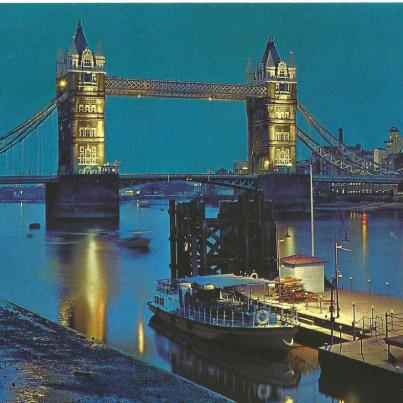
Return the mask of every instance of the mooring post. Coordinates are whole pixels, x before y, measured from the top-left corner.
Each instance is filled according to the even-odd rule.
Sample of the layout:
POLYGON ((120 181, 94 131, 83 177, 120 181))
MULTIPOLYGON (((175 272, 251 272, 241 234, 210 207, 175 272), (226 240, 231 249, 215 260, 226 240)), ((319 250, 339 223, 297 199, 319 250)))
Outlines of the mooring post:
POLYGON ((342 325, 339 325, 339 335, 340 349, 340 353, 342 349, 342 335, 341 337, 342 331, 342 325))
POLYGON ((374 325, 374 307, 372 304, 371 309, 371 323, 372 321, 371 326, 373 329, 374 325))
POLYGON ((390 344, 388 342, 388 333, 389 329, 388 324, 388 313, 385 313, 385 340, 387 344, 387 360, 391 359, 390 358, 390 344))

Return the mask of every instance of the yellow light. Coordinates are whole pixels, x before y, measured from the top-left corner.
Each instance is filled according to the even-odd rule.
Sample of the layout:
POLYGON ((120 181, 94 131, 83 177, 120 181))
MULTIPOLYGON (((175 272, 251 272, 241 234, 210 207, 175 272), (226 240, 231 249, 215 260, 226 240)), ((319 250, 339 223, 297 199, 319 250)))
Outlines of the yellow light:
POLYGON ((67 81, 64 79, 63 79, 59 81, 59 87, 63 89, 64 88, 67 86, 67 81))

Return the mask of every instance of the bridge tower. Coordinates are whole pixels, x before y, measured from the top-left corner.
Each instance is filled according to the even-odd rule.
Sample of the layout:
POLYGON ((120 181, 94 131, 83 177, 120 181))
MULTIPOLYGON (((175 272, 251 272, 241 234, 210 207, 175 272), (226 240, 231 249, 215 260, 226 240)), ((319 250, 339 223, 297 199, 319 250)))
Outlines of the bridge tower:
POLYGON ((294 55, 291 51, 288 65, 281 59, 277 50, 272 36, 270 36, 263 56, 255 71, 249 61, 247 72, 247 81, 251 84, 265 84, 267 88, 267 98, 252 98, 247 100, 248 130, 248 150, 249 172, 257 174, 280 173, 296 173, 296 121, 297 99, 297 83, 296 79, 297 71, 294 55))
POLYGON ((69 48, 63 55, 59 55, 57 61, 57 73, 56 84, 58 97, 67 92, 67 98, 58 105, 59 151, 59 158, 58 175, 66 175, 92 173, 99 173, 105 162, 105 126, 104 122, 105 102, 105 79, 106 75, 105 68, 106 59, 100 48, 95 53, 90 49, 84 34, 82 26, 79 21, 76 33, 69 48))
POLYGON ((58 105, 58 169, 59 183, 47 184, 46 191, 46 215, 48 220, 103 219, 117 220, 119 216, 119 177, 112 166, 105 166, 105 125, 104 118, 106 96, 105 91, 106 74, 105 69, 106 58, 100 48, 95 52, 90 49, 84 34, 82 26, 79 21, 76 33, 68 50, 58 56, 56 77, 57 97, 65 96, 58 105))

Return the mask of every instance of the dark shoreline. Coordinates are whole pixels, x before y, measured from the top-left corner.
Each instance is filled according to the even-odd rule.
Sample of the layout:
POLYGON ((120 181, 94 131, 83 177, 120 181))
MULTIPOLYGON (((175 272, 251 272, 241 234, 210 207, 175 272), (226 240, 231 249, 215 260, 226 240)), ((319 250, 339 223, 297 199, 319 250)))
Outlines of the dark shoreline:
POLYGON ((219 395, 178 376, 152 366, 87 337, 69 328, 64 327, 16 305, 0 299, 0 389, 8 395, 6 401, 21 399, 25 401, 49 399, 53 401, 86 401, 90 400, 125 401, 192 401, 199 402, 210 401, 225 402, 229 400, 219 395))

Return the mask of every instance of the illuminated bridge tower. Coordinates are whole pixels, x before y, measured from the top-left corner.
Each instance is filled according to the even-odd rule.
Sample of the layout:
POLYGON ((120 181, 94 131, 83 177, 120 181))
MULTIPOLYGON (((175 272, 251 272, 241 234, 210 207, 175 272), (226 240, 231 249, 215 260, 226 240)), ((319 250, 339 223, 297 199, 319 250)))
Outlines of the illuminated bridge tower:
POLYGON ((105 67, 106 58, 101 51, 93 52, 89 47, 80 22, 69 49, 57 57, 57 96, 65 96, 58 105, 58 154, 59 158, 58 169, 59 183, 48 184, 46 190, 46 215, 48 220, 75 219, 117 219, 119 215, 119 178, 113 168, 105 165, 105 80, 106 76, 105 67))
POLYGON ((270 36, 263 56, 255 72, 249 62, 247 73, 247 79, 250 84, 265 84, 267 88, 267 98, 253 98, 247 100, 248 129, 248 153, 249 169, 251 173, 259 174, 276 173, 295 173, 296 169, 296 117, 297 97, 296 64, 292 51, 288 65, 281 59, 277 50, 272 36, 270 36))
POLYGON ((99 173, 101 168, 105 163, 105 135, 104 116, 105 106, 105 65, 106 59, 101 51, 94 52, 90 50, 82 29, 81 23, 79 23, 74 37, 69 49, 62 55, 58 56, 57 65, 57 97, 68 91, 68 97, 58 106, 59 140, 59 160, 58 175, 65 175, 91 173, 99 173))

